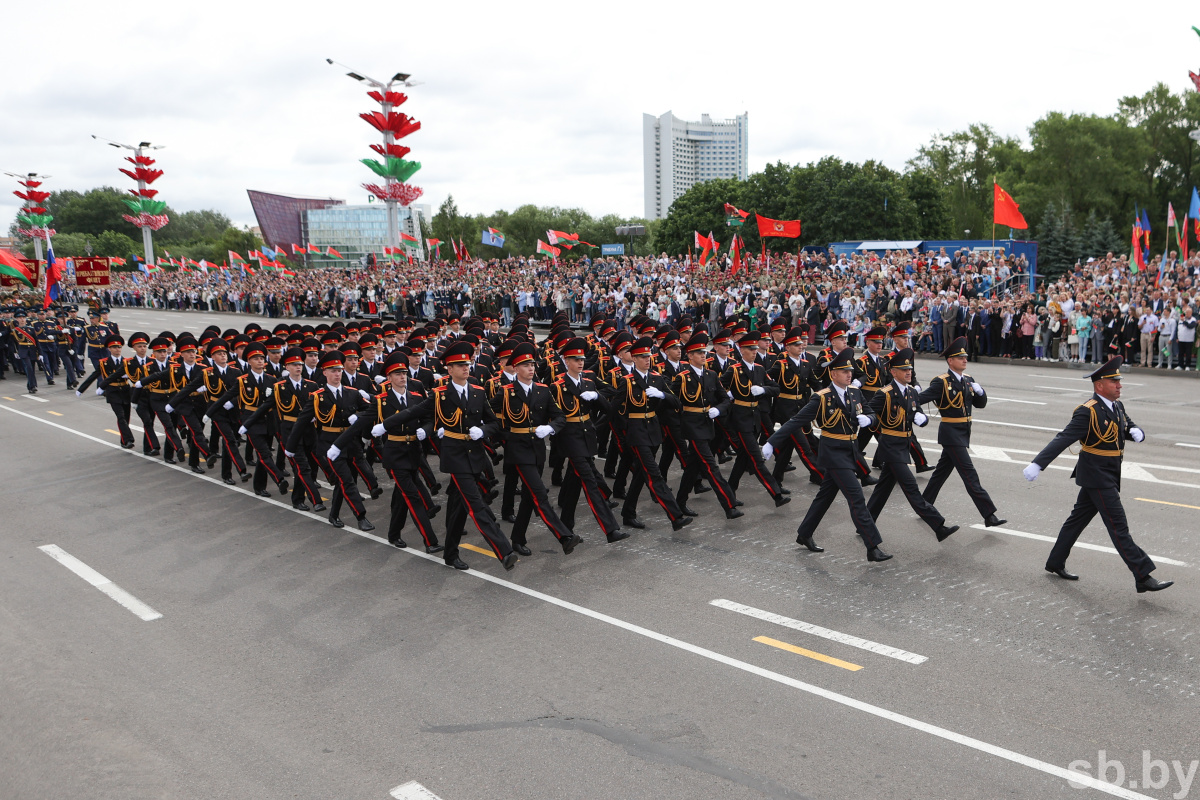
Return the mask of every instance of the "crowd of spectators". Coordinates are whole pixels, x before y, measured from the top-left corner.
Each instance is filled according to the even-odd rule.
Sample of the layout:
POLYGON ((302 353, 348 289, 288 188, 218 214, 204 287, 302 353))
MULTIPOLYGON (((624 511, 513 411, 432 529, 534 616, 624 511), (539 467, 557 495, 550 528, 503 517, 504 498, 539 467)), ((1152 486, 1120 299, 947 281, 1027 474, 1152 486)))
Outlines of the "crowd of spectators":
POLYGON ((821 341, 820 331, 839 318, 851 325, 852 343, 877 323, 911 320, 918 350, 938 353, 957 335, 967 336, 972 356, 1004 356, 1029 359, 1096 362, 1120 352, 1129 363, 1180 369, 1191 368, 1196 325, 1194 310, 1200 257, 1184 261, 1171 254, 1160 272, 1157 261, 1146 269, 1130 271, 1128 256, 1092 258, 1049 280, 1039 277, 1031 291, 1028 262, 985 250, 949 252, 896 251, 855 253, 809 252, 763 261, 754 257, 738 269, 725 257, 701 266, 687 257, 520 259, 383 264, 371 269, 300 270, 295 277, 269 272, 199 272, 116 273, 106 289, 67 286, 69 299, 106 305, 242 312, 274 317, 344 317, 378 313, 429 318, 439 313, 494 313, 505 323, 521 312, 536 320, 549 320, 561 308, 578 325, 599 313, 615 318, 618 327, 639 313, 672 323, 685 314, 716 326, 733 317, 746 319, 752 329, 762 329, 778 319, 809 322, 813 343, 821 341))

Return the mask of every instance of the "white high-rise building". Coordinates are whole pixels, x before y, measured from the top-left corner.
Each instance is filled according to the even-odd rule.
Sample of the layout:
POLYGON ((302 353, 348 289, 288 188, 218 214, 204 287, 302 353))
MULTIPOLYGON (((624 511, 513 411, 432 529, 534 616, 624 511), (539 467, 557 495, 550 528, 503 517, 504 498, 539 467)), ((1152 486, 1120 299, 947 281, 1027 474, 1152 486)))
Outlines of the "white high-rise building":
POLYGON ((709 114, 702 114, 700 122, 681 120, 668 111, 659 117, 643 114, 645 215, 647 219, 664 218, 675 200, 695 184, 718 178, 734 178, 745 180, 748 175, 748 113, 714 123, 709 114))

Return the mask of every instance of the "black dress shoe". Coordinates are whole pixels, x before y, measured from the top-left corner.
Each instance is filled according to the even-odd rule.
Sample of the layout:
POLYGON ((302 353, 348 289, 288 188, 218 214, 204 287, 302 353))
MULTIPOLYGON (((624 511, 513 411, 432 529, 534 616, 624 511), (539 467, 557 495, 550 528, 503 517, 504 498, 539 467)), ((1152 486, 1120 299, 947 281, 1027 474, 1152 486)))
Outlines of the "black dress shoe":
POLYGON ((370 492, 370 496, 372 500, 378 499, 383 493, 382 487, 377 487, 370 492))
POLYGON ((467 563, 456 557, 453 561, 445 561, 446 565, 455 568, 455 569, 464 571, 469 570, 469 566, 467 563))
POLYGON ((622 530, 618 529, 607 535, 607 539, 608 543, 614 543, 629 538, 631 534, 622 530))
POLYGON ((1068 572, 1065 568, 1053 568, 1047 565, 1045 568, 1047 572, 1054 574, 1065 580, 1074 581, 1079 579, 1079 575, 1068 572))
POLYGON ((502 515, 502 521, 509 523, 516 523, 516 517, 514 513, 508 513, 502 515))
POLYGON ((615 500, 609 499, 608 504, 610 509, 616 509, 620 504, 615 500))
POLYGON ((878 479, 870 475, 866 475, 861 478, 861 482, 862 486, 871 486, 876 484, 880 481, 878 479))
POLYGON ((680 504, 681 512, 685 515, 689 517, 698 517, 698 513, 686 506, 687 505, 680 504))
POLYGON ((552 486, 559 487, 562 485, 563 479, 562 470, 556 470, 552 472, 552 479, 551 477, 552 486))
POLYGON ((281 477, 284 478, 288 478, 292 477, 292 474, 287 470, 283 470, 281 473, 281 477))
POLYGON ((609 480, 612 480, 616 478, 615 472, 610 473, 607 469, 603 474, 603 477, 609 480))
POLYGON ((329 522, 333 527, 338 528, 344 528, 344 523, 339 519, 341 518, 331 516, 329 518, 329 522))
POLYGON ((506 571, 511 571, 516 565, 519 559, 516 552, 512 552, 503 558, 502 563, 506 571))
POLYGON ((271 498, 272 496, 268 491, 262 490, 254 490, 254 494, 258 496, 267 498, 271 498))
POLYGON ((490 504, 496 500, 500 494, 498 490, 492 489, 483 495, 483 499, 486 504, 490 504))
POLYGON ((313 506, 312 511, 315 513, 324 513, 327 509, 324 503, 318 503, 313 506))
POLYGON ((425 551, 427 554, 431 554, 441 552, 444 550, 444 546, 439 544, 438 545, 426 546, 425 551))
POLYGON ((679 519, 672 521, 672 527, 674 531, 678 531, 694 522, 691 517, 684 516, 679 519))
POLYGON ((711 487, 710 487, 702 483, 696 486, 693 490, 693 494, 701 494, 706 493, 712 491, 711 487))
POLYGON ((788 503, 791 501, 791 497, 784 494, 781 494, 774 499, 775 506, 779 507, 788 503))
POLYGON ((1159 591, 1167 588, 1173 585, 1174 581, 1160 581, 1149 575, 1144 578, 1136 582, 1136 588, 1138 593, 1150 591, 1159 591))
POLYGON ((157 456, 161 454, 161 449, 159 448, 153 448, 148 454, 148 455, 153 456, 157 456))
POLYGON ((726 454, 727 455, 722 455, 718 457, 718 463, 723 464, 727 463, 733 460, 733 456, 726 454))
POLYGON ((532 551, 525 544, 513 542, 512 544, 513 550, 522 556, 532 556, 532 551))
POLYGON ((240 473, 240 480, 244 483, 250 481, 251 475, 248 470, 244 472, 240 473))
POLYGON ((789 495, 791 494, 791 490, 786 488, 780 488, 780 493, 783 495, 789 495))
POLYGON ((178 463, 176 459, 173 457, 167 457, 163 459, 165 463, 174 465, 174 464, 178 463))
POLYGON ((788 463, 784 468, 784 472, 791 472, 796 470, 796 464, 788 463))
POLYGON ((744 501, 739 500, 735 500, 734 502, 734 506, 737 507, 741 507, 745 506, 744 501))
POLYGON ((868 550, 867 557, 869 562, 880 562, 888 560, 892 558, 892 555, 886 553, 878 547, 875 547, 868 550))
POLYGON ((571 554, 575 547, 584 542, 578 534, 573 534, 563 539, 561 543, 563 548, 564 554, 571 554))
POLYGON ((206 460, 206 465, 209 469, 213 468, 216 463, 219 457, 215 455, 210 455, 206 460))
POLYGON ((1001 526, 1005 524, 1008 520, 999 518, 994 512, 984 520, 985 527, 992 527, 1001 526))
POLYGON ((289 482, 285 479, 278 484, 278 487, 280 496, 283 496, 287 494, 289 490, 289 482))
POLYGON ((311 510, 309 506, 304 502, 300 502, 292 505, 295 510, 307 512, 311 510))
POLYGON ((939 542, 943 541, 959 529, 958 525, 948 527, 943 524, 939 528, 935 530, 935 534, 939 542))
POLYGON ((726 518, 731 520, 739 518, 744 516, 744 512, 743 512, 736 508, 731 508, 725 511, 726 518))
POLYGON ((197 465, 190 468, 193 473, 200 474, 206 474, 206 469, 198 465, 197 465))
POLYGON ((365 516, 358 520, 358 527, 360 531, 367 532, 375 530, 375 527, 365 516))
POLYGON ((823 483, 823 478, 814 474, 810 474, 809 478, 809 482, 814 484, 819 485, 823 483))
POLYGON ((796 541, 797 543, 802 545, 812 552, 824 552, 824 548, 817 546, 811 536, 806 538, 798 535, 796 541))
POLYGON ((626 492, 625 487, 618 487, 613 490, 612 497, 621 500, 626 499, 626 492))
POLYGON ((439 483, 434 483, 433 487, 430 490, 431 495, 437 495, 441 490, 443 486, 439 483))
POLYGON ((230 477, 225 477, 227 478, 223 478, 223 482, 228 485, 236 485, 236 482, 230 477))
POLYGON ((428 509, 427 514, 431 519, 437 515, 442 509, 442 505, 438 503, 435 503, 428 509))
POLYGON ((389 544, 395 547, 400 549, 404 549, 408 547, 407 543, 403 539, 399 538, 394 540, 389 539, 389 544))
POLYGON ((918 474, 933 470, 935 467, 927 464, 927 465, 920 467, 916 467, 914 471, 918 474))
POLYGON ((622 519, 622 524, 627 527, 637 529, 644 529, 646 526, 643 521, 636 517, 622 519))

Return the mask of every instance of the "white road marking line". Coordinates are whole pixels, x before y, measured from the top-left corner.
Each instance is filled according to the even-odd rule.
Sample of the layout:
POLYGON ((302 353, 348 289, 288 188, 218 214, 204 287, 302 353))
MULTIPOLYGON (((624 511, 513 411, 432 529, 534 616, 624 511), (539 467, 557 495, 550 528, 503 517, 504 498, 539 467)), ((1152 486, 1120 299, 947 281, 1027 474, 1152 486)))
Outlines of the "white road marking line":
POLYGON ((972 424, 987 424, 1008 427, 1012 427, 1058 433, 1061 428, 1056 428, 998 421, 992 420, 979 419, 972 417, 972 424))
POLYGON ((1090 395, 1094 391, 1089 387, 1071 387, 1049 386, 1038 385, 1033 388, 1056 390, 1070 392, 1082 392, 1090 395))
POLYGON ((1187 448, 1200 448, 1200 444, 1182 443, 1175 443, 1175 446, 1179 446, 1187 448))
POLYGON ((41 398, 35 396, 30 394, 22 394, 21 397, 32 400, 37 402, 44 403, 49 402, 48 400, 41 398))
MULTIPOLYGON (((462 575, 491 583, 684 651, 889 721, 1017 764, 1080 785, 1129 800, 1152 800, 1149 796, 1130 791, 1119 786, 967 736, 840 694, 674 638, 477 570, 469 570, 462 575)), ((104 446, 180 472, 193 478, 208 481, 219 487, 240 492, 256 499, 294 512, 314 521, 321 521, 309 513, 292 509, 290 505, 271 499, 258 497, 239 487, 231 487, 207 475, 197 475, 154 458, 123 449, 119 445, 6 406, 0 408, 76 435, 104 446)), ((444 566, 441 556, 416 552, 415 548, 397 550, 389 547, 389 551, 423 559, 444 566)), ((344 532, 383 544, 387 541, 380 536, 344 528, 344 532)))
POLYGON ((414 780, 393 788, 389 793, 391 797, 396 798, 396 800, 441 800, 440 797, 429 790, 421 784, 414 780))
POLYGON ((163 615, 115 584, 110 580, 56 545, 43 545, 38 548, 143 620, 150 621, 161 618, 163 615))
POLYGON ((724 599, 710 600, 710 605, 736 612, 751 617, 848 645, 913 664, 921 664, 928 660, 927 657, 844 633, 724 599))
MULTIPOLYGON (((1057 541, 1056 537, 1035 534, 999 526, 989 528, 982 524, 977 524, 970 525, 974 529, 1002 533, 1018 537, 1053 543, 1057 541)), ((1114 555, 1118 555, 1117 549, 1111 547, 1076 541, 1074 548, 1081 548, 1114 555)), ((1185 562, 1158 555, 1150 555, 1155 562, 1184 567, 1190 566, 1185 562)))
MULTIPOLYGON (((1083 376, 1063 376, 1043 374, 1038 374, 1028 373, 1027 376, 1042 379, 1050 379, 1078 381, 1087 379, 1083 376)), ((1135 383, 1126 381, 1122 381, 1123 385, 1144 386, 1142 383, 1135 383)), ((1087 374, 1090 374, 1090 368, 1087 374)))
POLYGON ((1000 397, 989 395, 988 397, 989 401, 1008 402, 1022 404, 1027 404, 1043 406, 1048 404, 1044 402, 1031 401, 1000 397))

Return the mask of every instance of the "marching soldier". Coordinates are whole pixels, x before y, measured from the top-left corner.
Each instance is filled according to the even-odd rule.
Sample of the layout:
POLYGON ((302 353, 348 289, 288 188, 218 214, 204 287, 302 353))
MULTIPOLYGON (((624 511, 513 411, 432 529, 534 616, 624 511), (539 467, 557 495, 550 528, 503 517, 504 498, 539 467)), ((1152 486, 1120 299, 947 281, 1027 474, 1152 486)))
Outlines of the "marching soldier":
POLYGON ((161 336, 152 340, 149 346, 152 357, 144 363, 138 379, 133 384, 135 390, 141 390, 152 415, 148 424, 149 429, 153 429, 153 420, 157 420, 163 427, 166 444, 162 452, 167 464, 176 464, 176 452, 182 462, 183 447, 173 415, 166 409, 174 387, 168 382, 163 386, 163 380, 171 376, 171 363, 168 357, 170 342, 161 336))
POLYGON ((689 447, 688 457, 675 500, 685 514, 696 516, 687 506, 687 498, 701 474, 709 481, 727 518, 735 519, 744 515, 737 506, 742 505, 722 475, 711 445, 716 432, 713 420, 729 412, 732 402, 722 387, 718 374, 706 368, 706 348, 710 340, 706 333, 697 333, 690 338, 687 347, 687 362, 673 377, 672 390, 680 402, 679 423, 683 446, 689 447))
POLYGON ((263 407, 267 407, 273 393, 274 378, 266 371, 267 351, 261 343, 252 343, 242 352, 248 368, 223 395, 216 398, 210 407, 210 416, 214 416, 216 408, 232 402, 236 408, 230 410, 238 415, 238 434, 246 437, 256 455, 256 464, 253 476, 253 489, 256 495, 264 497, 272 496, 266 490, 268 476, 277 485, 280 495, 288 494, 289 483, 274 463, 270 451, 270 418, 266 412, 259 413, 263 407))
POLYGON ((894 487, 898 484, 912 508, 934 531, 938 541, 943 541, 958 530, 958 526, 947 527, 943 516, 922 497, 913 474, 909 469, 910 457, 908 443, 913 425, 924 426, 929 420, 919 409, 916 390, 908 383, 915 355, 912 350, 904 349, 891 354, 889 360, 891 382, 877 390, 867 403, 871 413, 877 420, 878 449, 883 471, 867 505, 873 519, 877 521, 894 487))
POLYGON ((1069 423, 1033 460, 1024 470, 1025 479, 1032 481, 1067 447, 1077 442, 1081 445, 1076 466, 1072 474, 1080 488, 1074 508, 1062 526, 1045 566, 1045 570, 1067 580, 1078 580, 1078 575, 1066 571, 1065 564, 1078 537, 1097 514, 1101 516, 1115 548, 1133 574, 1137 592, 1158 591, 1172 586, 1174 581, 1160 581, 1151 575, 1156 567, 1152 560, 1132 539, 1120 496, 1120 483, 1125 441, 1143 442, 1145 433, 1131 420, 1120 401, 1123 357, 1115 356, 1088 376, 1093 382, 1094 397, 1076 408, 1069 423))
POLYGON ((515 568, 518 557, 497 524, 494 514, 484 500, 475 478, 484 472, 488 459, 481 438, 499 435, 499 425, 483 390, 470 385, 468 377, 473 349, 467 342, 457 342, 447 346, 442 359, 442 367, 448 370, 451 380, 431 391, 424 402, 403 412, 394 414, 372 428, 372 436, 381 436, 395 431, 413 419, 431 419, 440 443, 441 470, 451 476, 451 483, 447 504, 447 530, 443 557, 447 565, 464 571, 470 567, 459 556, 458 549, 468 514, 507 570, 515 568))
POLYGON ((768 456, 794 432, 809 424, 814 425, 822 430, 818 454, 818 464, 824 476, 821 486, 798 530, 797 542, 813 552, 824 551, 813 541, 813 534, 839 491, 846 499, 857 531, 866 544, 868 561, 884 561, 893 557, 881 550, 881 536, 868 510, 861 486, 856 477, 855 463, 860 457, 857 446, 858 429, 876 424, 875 418, 868 413, 859 390, 850 385, 853 379, 853 350, 844 348, 823 368, 830 378, 831 386, 816 393, 799 413, 781 427, 764 446, 764 455, 768 456))
POLYGON ((325 385, 309 393, 307 402, 297 418, 285 448, 287 458, 295 458, 303 444, 305 429, 314 426, 316 439, 312 452, 331 483, 335 486, 330 506, 329 523, 337 528, 345 527, 339 516, 343 502, 349 506, 361 531, 374 531, 374 525, 367 519, 365 505, 352 470, 356 461, 362 460, 361 441, 356 435, 347 450, 350 458, 338 458, 342 453, 334 446, 339 437, 358 421, 359 415, 368 411, 368 404, 357 391, 341 385, 343 354, 338 350, 322 353, 319 364, 325 378, 325 385))
POLYGON ((198 474, 205 474, 205 468, 200 466, 201 457, 206 461, 210 455, 201 420, 206 406, 202 381, 196 391, 183 395, 179 407, 169 402, 185 387, 202 374, 204 368, 197 361, 197 345, 194 339, 181 335, 178 344, 179 362, 172 365, 170 382, 172 395, 164 406, 166 412, 182 420, 187 430, 190 443, 188 462, 191 471, 198 474))
POLYGON ((986 407, 987 397, 981 385, 964 372, 968 362, 967 341, 965 337, 957 337, 942 354, 947 361, 949 371, 931 379, 928 387, 918 395, 918 404, 933 402, 938 406, 941 416, 937 439, 943 451, 923 493, 925 500, 933 506, 941 489, 951 472, 957 470, 987 527, 1001 526, 1007 521, 996 516, 996 507, 982 486, 969 454, 972 409, 986 407))
MULTIPOLYGON (((779 386, 780 392, 775 399, 772 410, 772 421, 781 424, 787 422, 807 403, 813 392, 822 388, 816 377, 817 366, 814 357, 805 351, 807 332, 806 325, 798 325, 788 331, 784 339, 784 352, 768 369, 768 378, 779 386)), ((781 483, 787 465, 793 453, 798 453, 810 476, 810 482, 820 484, 824 476, 817 466, 816 443, 810 429, 797 431, 786 439, 775 455, 777 462, 773 472, 775 480, 781 483)))
MULTIPOLYGON (((893 352, 905 349, 911 349, 911 333, 912 323, 908 321, 900 321, 890 330, 890 336, 893 342, 893 352)), ((934 467, 930 465, 914 430, 911 434, 909 440, 909 449, 915 468, 915 472, 919 474, 933 469, 934 467)), ((919 395, 922 390, 916 371, 915 362, 909 383, 919 395)))
MULTIPOLYGON (((852 385, 859 389, 863 396, 865 403, 870 406, 877 392, 883 387, 889 385, 892 378, 888 370, 887 358, 882 355, 883 341, 887 334, 887 328, 883 326, 874 326, 865 334, 865 352, 854 360, 854 378, 852 385)), ((859 451, 865 452, 866 446, 876 433, 869 428, 860 430, 858 442, 859 451)))
POLYGON ((38 390, 35 362, 38 356, 38 346, 37 335, 31 324, 27 324, 27 315, 25 309, 18 309, 14 315, 13 326, 10 335, 15 346, 16 356, 23 368, 27 383, 27 393, 36 394, 38 390))
POLYGON ((509 365, 516 370, 516 380, 502 388, 493 402, 493 410, 500 424, 503 437, 505 463, 511 462, 522 485, 521 499, 511 537, 513 549, 524 557, 532 554, 526 543, 527 528, 534 509, 558 540, 565 554, 569 554, 583 540, 564 525, 550 504, 542 476, 546 458, 545 439, 561 430, 566 423, 562 411, 553 400, 549 387, 534 380, 536 369, 534 344, 522 343, 514 348, 509 365))
MULTIPOLYGON (((394 483, 390 506, 391 512, 388 530, 388 542, 399 549, 408 547, 400 534, 410 514, 425 544, 426 553, 442 552, 443 548, 439 543, 427 510, 427 500, 418 481, 419 469, 424 458, 420 444, 429 437, 428 420, 415 419, 380 437, 382 462, 394 483)), ((423 386, 416 384, 410 389, 408 381, 408 359, 406 354, 394 352, 387 356, 381 366, 387 380, 385 390, 373 398, 370 410, 360 416, 353 426, 340 436, 330 449, 334 456, 393 415, 425 402, 423 386)))
POLYGON ((742 473, 749 469, 753 472, 778 507, 790 502, 790 491, 781 488, 772 474, 766 468, 758 441, 760 399, 777 396, 780 390, 777 384, 767 378, 765 369, 755 361, 760 338, 758 332, 748 332, 738 343, 741 360, 730 363, 722 377, 722 384, 733 403, 728 415, 721 420, 737 457, 727 484, 736 492, 742 473))
POLYGON ((607 402, 600 392, 592 373, 583 369, 589 347, 583 338, 573 338, 564 344, 562 350, 566 370, 551 388, 555 402, 563 412, 565 425, 554 437, 567 463, 567 467, 558 501, 562 523, 573 530, 578 497, 582 489, 589 507, 610 544, 628 538, 630 534, 621 530, 607 498, 606 486, 594 463, 598 450, 598 440, 594 418, 598 410, 607 409, 607 402))
MULTIPOLYGON (((233 388, 242 373, 238 368, 228 365, 228 347, 223 339, 214 339, 209 345, 208 354, 213 366, 203 370, 167 401, 173 407, 179 407, 186 398, 194 394, 204 394, 209 400, 220 397, 233 388)), ((237 448, 228 411, 233 408, 233 402, 227 401, 229 408, 220 403, 216 409, 206 407, 205 415, 213 425, 207 448, 208 452, 207 467, 212 469, 220 453, 222 481, 228 485, 233 485, 232 472, 235 466, 243 483, 251 478, 237 448)))
POLYGON ((131 414, 130 385, 125 375, 123 355, 124 339, 118 335, 110 334, 103 343, 109 353, 107 357, 96 362, 97 369, 82 383, 76 392, 76 397, 81 397, 83 392, 94 382, 99 381, 96 391, 97 396, 104 396, 115 416, 122 448, 129 449, 135 448, 136 442, 129 424, 131 414))

